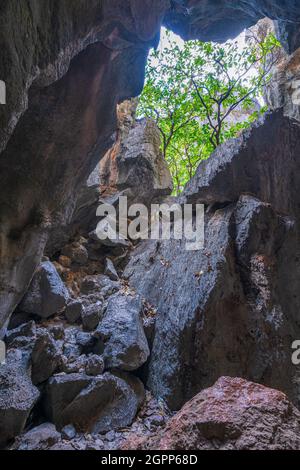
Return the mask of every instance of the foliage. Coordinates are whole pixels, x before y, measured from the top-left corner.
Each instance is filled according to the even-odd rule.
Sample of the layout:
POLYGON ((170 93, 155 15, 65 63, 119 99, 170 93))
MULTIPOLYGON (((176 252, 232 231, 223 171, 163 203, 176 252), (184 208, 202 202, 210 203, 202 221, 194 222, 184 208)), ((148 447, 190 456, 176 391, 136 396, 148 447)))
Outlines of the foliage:
POLYGON ((169 164, 175 183, 175 190, 178 194, 185 184, 193 175, 200 161, 208 157, 217 146, 229 138, 237 135, 241 130, 246 128, 262 113, 266 111, 265 107, 259 109, 257 98, 262 95, 264 86, 270 79, 270 72, 276 60, 280 45, 272 33, 260 40, 253 38, 241 49, 236 41, 222 45, 192 41, 186 42, 181 46, 167 33, 167 44, 163 49, 152 52, 147 68, 145 86, 139 101, 138 117, 146 116, 155 120, 160 130, 162 138, 162 151, 169 164))

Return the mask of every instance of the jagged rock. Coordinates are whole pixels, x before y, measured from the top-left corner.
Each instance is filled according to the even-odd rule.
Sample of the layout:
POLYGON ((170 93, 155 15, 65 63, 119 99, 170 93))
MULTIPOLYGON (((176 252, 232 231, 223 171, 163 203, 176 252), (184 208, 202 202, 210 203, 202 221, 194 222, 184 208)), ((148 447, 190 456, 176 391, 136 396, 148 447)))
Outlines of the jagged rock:
POLYGON ((93 333, 79 331, 76 336, 76 342, 77 344, 80 348, 82 353, 87 354, 91 353, 92 352, 95 345, 95 339, 92 334, 93 333))
POLYGON ((51 423, 44 423, 32 429, 23 435, 18 438, 12 448, 14 450, 28 451, 39 450, 49 450, 53 446, 59 442, 61 438, 61 434, 56 430, 55 426, 51 423))
POLYGON ((186 404, 175 416, 170 419, 165 428, 151 437, 137 437, 124 443, 122 448, 128 450, 133 449, 176 450, 300 450, 300 413, 288 400, 284 393, 238 378, 222 377, 211 387, 201 392, 186 404))
POLYGON ((200 164, 195 177, 187 186, 182 201, 210 204, 205 219, 205 245, 203 250, 186 252, 185 241, 143 241, 133 255, 124 273, 133 288, 157 309, 154 340, 148 368, 148 386, 156 395, 165 398, 172 409, 179 409, 182 404, 222 375, 239 375, 284 391, 294 403, 299 403, 297 384, 298 372, 290 360, 291 338, 299 338, 300 331, 296 313, 300 308, 300 296, 297 284, 300 274, 299 252, 300 244, 298 235, 300 198, 298 189, 300 184, 299 176, 300 128, 279 112, 266 117, 263 124, 257 124, 239 138, 231 141, 217 149, 210 159, 200 164))
MULTIPOLYGON (((104 375, 93 377, 81 374, 56 375, 50 379, 46 389, 45 404, 47 415, 51 421, 55 423, 58 429, 62 429, 65 425, 73 424, 77 430, 82 430, 93 433, 103 433, 113 429, 124 427, 132 423, 140 405, 140 397, 137 396, 129 383, 122 379, 109 373, 105 373, 104 375)), ((133 377, 130 379, 140 383, 139 379, 133 377)))
MULTIPOLYGON (((102 275, 97 275, 93 276, 86 276, 83 281, 81 287, 81 293, 85 295, 96 293, 100 297, 106 297, 114 293, 119 290, 121 286, 120 282, 111 280, 108 276, 102 275)), ((88 305, 89 303, 88 298, 85 297, 81 300, 86 300, 88 305)))
POLYGON ((102 301, 97 301, 97 302, 86 307, 85 308, 82 313, 81 316, 83 326, 86 331, 91 331, 97 328, 98 325, 103 311, 103 306, 102 301))
POLYGON ((32 376, 31 376, 33 384, 37 385, 42 383, 46 381, 56 370, 60 364, 60 353, 56 343, 53 338, 46 329, 39 329, 37 333, 37 337, 35 342, 31 356, 32 366, 32 376))
POLYGON ((65 338, 65 332, 64 325, 59 323, 58 324, 50 325, 48 329, 50 333, 56 341, 63 341, 65 338))
POLYGON ((77 322, 82 316, 84 311, 84 307, 82 303, 79 299, 72 299, 67 305, 64 313, 66 318, 68 322, 72 324, 77 322))
POLYGON ((119 277, 114 266, 113 262, 108 258, 106 260, 105 272, 105 276, 106 274, 110 279, 114 281, 118 281, 119 279, 119 277))
POLYGON ((81 372, 85 372, 86 358, 86 356, 82 355, 79 356, 75 358, 71 357, 72 358, 67 358, 66 356, 62 356, 62 369, 61 367, 62 372, 64 372, 68 374, 81 372))
POLYGON ((142 303, 140 297, 127 296, 123 294, 115 294, 109 299, 105 315, 95 333, 95 336, 101 339, 104 343, 104 349, 103 354, 106 368, 119 368, 127 371, 136 370, 145 363, 150 353, 146 337, 143 328, 143 324, 141 316, 142 308, 142 303))
POLYGON ((24 356, 21 351, 13 350, 7 352, 6 364, 0 366, 0 448, 6 445, 12 439, 23 431, 30 414, 40 395, 38 390, 32 383, 29 377, 28 366, 28 357, 24 356))
POLYGON ((69 295, 67 290, 56 270, 54 266, 51 262, 43 262, 36 271, 29 288, 19 307, 22 310, 28 313, 37 315, 43 318, 47 318, 60 311, 65 307, 69 295))

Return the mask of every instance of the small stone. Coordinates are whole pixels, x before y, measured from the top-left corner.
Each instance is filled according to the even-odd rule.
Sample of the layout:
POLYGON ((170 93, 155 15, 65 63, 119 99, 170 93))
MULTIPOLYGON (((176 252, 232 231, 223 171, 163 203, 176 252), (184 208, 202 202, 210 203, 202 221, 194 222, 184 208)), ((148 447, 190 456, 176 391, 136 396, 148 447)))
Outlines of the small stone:
POLYGON ((85 368, 86 374, 89 375, 94 376, 101 375, 104 371, 105 366, 104 365, 104 361, 102 357, 96 355, 92 355, 87 358, 85 368))
POLYGON ((72 324, 76 323, 81 317, 83 313, 84 309, 84 307, 81 301, 76 299, 72 299, 68 304, 65 310, 65 316, 68 322, 72 324))
POLYGON ((119 277, 114 266, 113 262, 108 258, 106 258, 106 260, 105 275, 106 275, 112 280, 114 281, 118 281, 119 279, 119 277))
POLYGON ((66 268, 70 268, 72 263, 71 259, 69 257, 62 255, 61 255, 58 260, 59 264, 66 268))
POLYGON ((71 424, 66 426, 62 429, 61 434, 63 439, 70 440, 74 439, 76 436, 76 431, 75 427, 71 424))

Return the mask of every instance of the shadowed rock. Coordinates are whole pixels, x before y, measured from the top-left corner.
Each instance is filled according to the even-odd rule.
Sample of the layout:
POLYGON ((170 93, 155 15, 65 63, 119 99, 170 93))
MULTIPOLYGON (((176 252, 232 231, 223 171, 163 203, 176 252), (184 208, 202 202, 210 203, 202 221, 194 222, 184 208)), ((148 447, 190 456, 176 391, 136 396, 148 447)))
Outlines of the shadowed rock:
POLYGON ((94 377, 81 374, 56 375, 50 379, 46 389, 45 404, 47 415, 52 422, 60 429, 69 424, 73 424, 77 430, 82 430, 93 433, 101 433, 126 426, 131 424, 136 414, 141 403, 141 394, 137 395, 131 384, 131 380, 138 384, 139 391, 144 389, 138 378, 131 377, 127 383, 124 375, 122 379, 109 373, 94 377))
POLYGON ((123 449, 164 450, 285 450, 300 450, 300 413, 288 400, 284 393, 238 378, 222 377, 211 387, 201 392, 186 404, 168 423, 164 429, 151 437, 137 437, 124 443, 123 449))
POLYGON ((140 297, 127 296, 123 294, 115 294, 109 300, 105 315, 95 333, 95 337, 100 338, 104 344, 103 356, 105 361, 106 368, 118 368, 127 371, 136 370, 145 363, 150 353, 148 343, 144 332, 142 318, 142 303, 140 297))

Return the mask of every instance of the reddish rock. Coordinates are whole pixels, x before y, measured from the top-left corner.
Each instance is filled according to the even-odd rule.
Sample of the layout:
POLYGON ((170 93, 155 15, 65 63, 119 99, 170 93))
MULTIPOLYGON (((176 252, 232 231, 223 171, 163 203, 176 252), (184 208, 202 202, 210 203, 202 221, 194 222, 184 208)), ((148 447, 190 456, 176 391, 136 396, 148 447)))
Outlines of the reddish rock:
POLYGON ((159 434, 144 438, 137 436, 125 442, 122 449, 189 450, 203 449, 236 450, 255 450, 300 449, 300 413, 288 400, 284 393, 239 378, 221 377, 213 386, 201 392, 188 402, 184 406, 168 423, 159 434))

